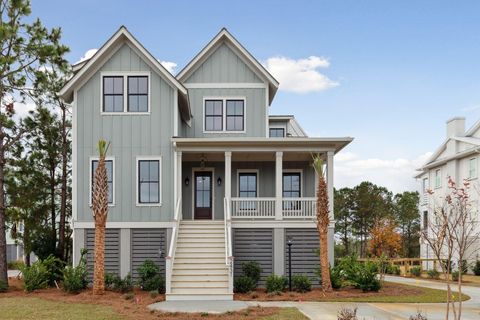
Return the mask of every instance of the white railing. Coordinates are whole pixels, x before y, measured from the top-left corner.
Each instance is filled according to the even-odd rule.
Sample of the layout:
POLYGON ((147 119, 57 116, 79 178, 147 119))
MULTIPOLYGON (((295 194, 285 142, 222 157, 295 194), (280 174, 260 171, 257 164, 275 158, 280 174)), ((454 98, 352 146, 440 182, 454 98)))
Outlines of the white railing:
POLYGON ((231 205, 231 210, 232 218, 275 218, 275 198, 232 198, 231 205))
POLYGON ((295 218, 299 219, 314 218, 316 215, 316 197, 311 197, 309 198, 283 198, 282 203, 282 217, 285 219, 295 219, 295 218))
POLYGON ((172 231, 169 248, 168 255, 166 258, 166 293, 169 294, 171 293, 171 279, 175 253, 178 236, 180 221, 182 219, 181 210, 181 197, 179 197, 176 204, 174 216, 174 221, 175 225, 173 226, 172 231))
POLYGON ((225 245, 225 263, 229 271, 228 284, 229 292, 233 293, 233 276, 234 272, 233 267, 234 269, 233 258, 232 241, 231 212, 230 201, 228 198, 224 198, 224 211, 225 245))

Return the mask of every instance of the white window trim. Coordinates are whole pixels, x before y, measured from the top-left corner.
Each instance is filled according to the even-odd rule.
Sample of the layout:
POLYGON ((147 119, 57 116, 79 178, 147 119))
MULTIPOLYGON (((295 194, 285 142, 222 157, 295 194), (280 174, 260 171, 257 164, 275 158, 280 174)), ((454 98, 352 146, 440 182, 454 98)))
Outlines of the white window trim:
POLYGON ((202 119, 203 123, 202 125, 203 129, 203 133, 210 133, 217 134, 215 133, 227 134, 231 134, 246 133, 247 106, 246 97, 244 96, 208 96, 203 98, 203 114, 202 119), (244 102, 243 128, 243 130, 239 131, 235 131, 227 130, 226 125, 226 117, 227 119, 226 110, 226 100, 243 100, 244 102), (221 100, 223 101, 222 105, 223 109, 222 120, 222 130, 214 131, 210 130, 206 130, 205 125, 205 111, 206 107, 205 102, 208 100, 221 100))
POLYGON ((280 138, 278 137, 270 137, 270 129, 282 129, 284 130, 284 134, 283 138, 287 137, 287 130, 285 126, 275 125, 270 125, 268 128, 268 137, 271 138, 280 138))
POLYGON ((136 184, 135 191, 136 206, 139 207, 161 207, 162 205, 162 157, 160 156, 137 156, 135 162, 136 163, 135 170, 136 171, 135 176, 136 176, 135 183, 136 184), (159 202, 155 203, 141 203, 139 197, 139 162, 142 160, 158 160, 159 162, 159 202))
POLYGON ((236 185, 237 193, 237 197, 240 197, 240 180, 239 178, 241 173, 255 173, 256 175, 256 190, 257 196, 255 197, 259 198, 260 197, 260 193, 259 184, 260 186, 259 179, 260 181, 259 174, 259 170, 257 169, 237 169, 237 187, 236 185))
POLYGON ((118 72, 112 71, 105 71, 100 73, 100 115, 118 115, 122 116, 129 115, 149 115, 151 112, 151 72, 147 71, 122 71, 118 72), (123 112, 107 112, 103 111, 103 78, 106 76, 119 76, 123 77, 123 112), (146 112, 128 112, 128 76, 147 76, 148 80, 148 99, 147 97, 148 111, 146 112))
POLYGON ((282 199, 284 199, 283 194, 283 174, 286 173, 300 173, 300 180, 301 178, 300 185, 300 197, 302 198, 304 194, 304 184, 303 169, 283 169, 282 174, 282 199))
POLYGON ((440 169, 435 169, 434 173, 435 181, 435 189, 441 188, 442 186, 442 170, 440 169), (437 172, 439 172, 439 177, 440 177, 437 181, 437 172))
MULTIPOLYGON (((195 182, 196 184, 195 177, 195 172, 212 172, 212 200, 211 198, 212 204, 212 219, 210 220, 215 220, 215 189, 216 185, 215 174, 215 168, 213 167, 207 167, 203 168, 199 167, 193 167, 192 169, 191 182, 191 186, 192 192, 191 190, 192 198, 191 219, 191 220, 195 220, 194 213, 195 215, 195 182)), ((199 222, 203 220, 208 221, 207 219, 199 219, 199 222)))
POLYGON ((474 158, 470 158, 468 162, 468 180, 474 180, 478 178, 478 161, 477 157, 472 157, 474 158), (474 162, 475 166, 475 175, 473 176, 471 176, 471 165, 472 161, 474 162))
MULTIPOLYGON (((93 166, 92 164, 94 160, 99 161, 99 157, 90 157, 89 160, 89 192, 88 190, 89 196, 89 206, 92 207, 92 191, 93 175, 92 168, 93 170, 93 166)), ((112 161, 112 169, 113 189, 112 198, 113 196, 112 203, 107 204, 110 208, 115 206, 115 196, 116 192, 115 191, 116 178, 115 169, 115 157, 111 156, 105 158, 106 161, 112 161)))

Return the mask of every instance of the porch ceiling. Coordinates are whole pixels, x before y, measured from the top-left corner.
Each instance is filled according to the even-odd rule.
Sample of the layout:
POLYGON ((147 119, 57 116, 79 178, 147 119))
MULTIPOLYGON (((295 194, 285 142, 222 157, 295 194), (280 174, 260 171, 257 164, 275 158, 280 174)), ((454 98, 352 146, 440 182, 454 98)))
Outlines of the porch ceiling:
MULTIPOLYGON (((263 151, 253 152, 238 152, 232 151, 232 162, 264 161, 268 161, 275 162, 275 152, 267 152, 263 151)), ((210 152, 206 151, 202 152, 194 151, 196 152, 188 152, 183 152, 182 161, 195 162, 199 162, 202 157, 207 161, 219 162, 223 162, 225 158, 224 152, 210 152)), ((312 161, 312 152, 307 152, 294 151, 290 152, 283 152, 283 161, 312 161)), ((322 153, 325 155, 324 160, 326 160, 326 154, 322 153)))

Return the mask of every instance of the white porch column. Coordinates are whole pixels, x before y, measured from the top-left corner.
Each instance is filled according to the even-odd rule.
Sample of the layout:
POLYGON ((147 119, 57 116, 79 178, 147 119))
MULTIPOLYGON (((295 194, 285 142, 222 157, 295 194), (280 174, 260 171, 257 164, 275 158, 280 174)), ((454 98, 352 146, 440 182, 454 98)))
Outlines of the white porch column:
POLYGON ((227 198, 230 202, 231 196, 231 158, 232 154, 230 151, 226 151, 228 152, 225 152, 225 186, 224 190, 225 194, 225 198, 227 198))
POLYGON ((276 198, 275 207, 275 219, 278 220, 282 220, 282 188, 283 166, 283 152, 276 152, 276 175, 275 194, 276 198))
MULTIPOLYGON (((182 152, 177 150, 176 155, 176 178, 175 176, 176 184, 174 185, 176 188, 176 194, 177 198, 175 201, 175 206, 177 202, 177 200, 182 198, 182 152)), ((178 218, 182 219, 182 203, 180 203, 180 217, 178 218)))
POLYGON ((333 173, 334 168, 333 164, 334 152, 329 150, 327 153, 327 187, 329 203, 329 214, 331 223, 330 224, 328 232, 328 256, 330 265, 333 266, 334 264, 334 228, 335 224, 334 217, 334 171, 333 173))

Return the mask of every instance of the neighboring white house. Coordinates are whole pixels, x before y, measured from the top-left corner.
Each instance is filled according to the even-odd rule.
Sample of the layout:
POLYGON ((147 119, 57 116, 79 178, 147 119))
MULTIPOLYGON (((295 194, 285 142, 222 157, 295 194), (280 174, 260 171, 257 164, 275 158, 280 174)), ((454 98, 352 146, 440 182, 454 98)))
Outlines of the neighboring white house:
MULTIPOLYGON (((422 228, 427 228, 428 221, 432 221, 434 207, 442 204, 442 199, 448 191, 448 178, 451 177, 457 185, 462 185, 467 179, 471 185, 470 192, 472 209, 475 213, 477 221, 480 221, 478 206, 480 188, 478 167, 480 156, 480 121, 467 131, 465 129, 465 118, 461 117, 456 117, 447 121, 446 135, 446 139, 423 166, 419 169, 420 173, 416 177, 421 183, 421 198, 419 207, 421 215, 421 224, 422 228)), ((470 263, 480 258, 480 241, 478 238, 475 243, 467 253, 468 257, 468 262, 470 263)), ((420 240, 421 251, 420 254, 421 258, 430 259, 435 258, 430 247, 424 240, 420 240)), ((423 268, 432 268, 433 263, 425 263, 423 268)), ((476 222, 478 231, 480 231, 480 224, 476 222)), ((457 263, 458 258, 454 258, 454 262, 457 263)))

